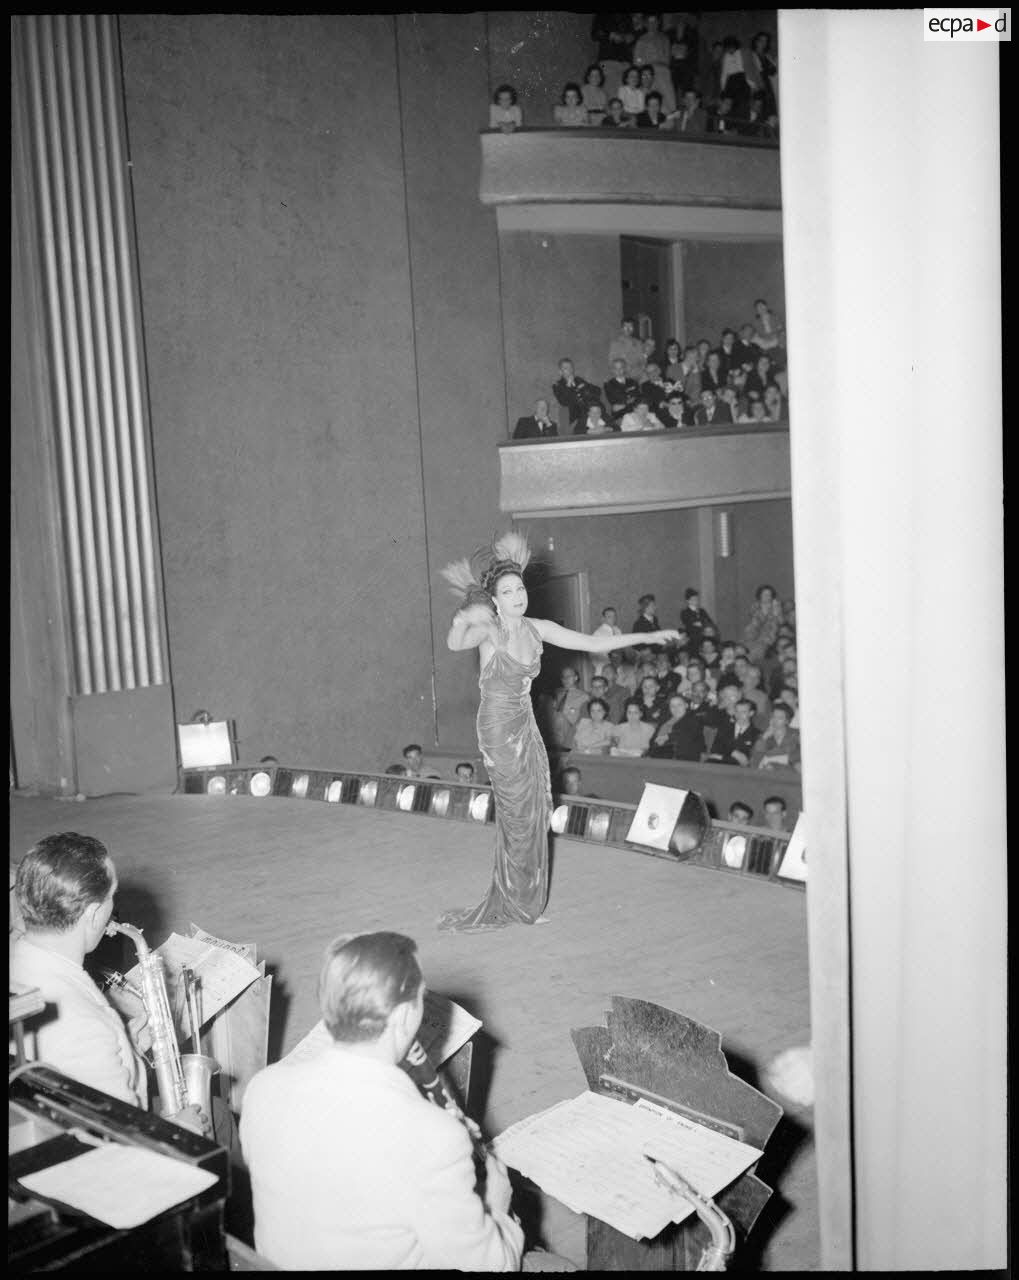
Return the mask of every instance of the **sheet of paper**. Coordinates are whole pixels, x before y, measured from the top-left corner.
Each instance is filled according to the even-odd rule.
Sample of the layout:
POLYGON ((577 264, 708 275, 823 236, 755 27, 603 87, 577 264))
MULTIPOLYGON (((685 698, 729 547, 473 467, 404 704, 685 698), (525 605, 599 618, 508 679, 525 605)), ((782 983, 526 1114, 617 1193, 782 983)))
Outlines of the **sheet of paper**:
MULTIPOLYGON (((182 969, 186 966, 194 970, 198 978, 198 1000, 202 1027, 242 991, 259 977, 259 969, 232 950, 195 938, 174 933, 157 949, 164 962, 168 997, 182 1039, 191 1035, 190 1019, 184 998, 184 986, 181 976, 182 969)), ((140 987, 140 966, 136 965, 126 976, 133 985, 140 987)))
MULTIPOLYGON (((461 1047, 481 1025, 480 1021, 454 1002, 434 992, 426 991, 424 1001, 424 1011, 418 1038, 434 1065, 441 1065, 461 1047)), ((332 1038, 321 1019, 283 1060, 291 1064, 305 1061, 316 1056, 333 1043, 332 1038)))
POLYGON ((216 1175, 186 1162, 141 1148, 119 1143, 107 1143, 88 1152, 19 1179, 26 1190, 45 1199, 57 1200, 117 1229, 130 1229, 198 1194, 217 1182, 216 1175))
POLYGON ((191 921, 188 931, 188 935, 208 944, 220 947, 233 952, 254 965, 258 964, 256 945, 252 943, 233 943, 210 934, 191 921))
POLYGON ((588 1092, 512 1125, 491 1144, 497 1155, 574 1211, 593 1215, 634 1239, 653 1238, 671 1221, 680 1223, 694 1211, 689 1203, 657 1183, 652 1163, 644 1157, 651 1154, 673 1168, 702 1193, 713 1197, 762 1156, 760 1151, 649 1103, 633 1105, 588 1092))

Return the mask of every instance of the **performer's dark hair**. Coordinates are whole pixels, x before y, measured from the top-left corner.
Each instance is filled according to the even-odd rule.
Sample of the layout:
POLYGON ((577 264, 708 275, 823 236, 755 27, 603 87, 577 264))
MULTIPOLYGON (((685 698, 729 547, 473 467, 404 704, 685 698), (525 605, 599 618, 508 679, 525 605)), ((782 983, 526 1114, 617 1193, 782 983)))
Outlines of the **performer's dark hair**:
POLYGON ((481 585, 490 596, 494 597, 498 582, 505 576, 514 575, 522 577, 523 570, 519 563, 508 559, 495 561, 486 571, 483 577, 481 585))
POLYGON ((28 928, 65 932, 73 927, 91 904, 104 901, 113 887, 114 876, 107 848, 97 839, 72 832, 43 837, 25 856, 17 869, 15 893, 25 924, 28 928))
POLYGON ((340 1042, 355 1043, 377 1040, 382 1034, 389 1016, 398 1005, 414 999, 422 986, 422 973, 416 957, 416 944, 412 939, 394 932, 376 932, 358 935, 342 935, 334 940, 326 950, 319 980, 319 1002, 324 1021, 333 1038, 340 1042))

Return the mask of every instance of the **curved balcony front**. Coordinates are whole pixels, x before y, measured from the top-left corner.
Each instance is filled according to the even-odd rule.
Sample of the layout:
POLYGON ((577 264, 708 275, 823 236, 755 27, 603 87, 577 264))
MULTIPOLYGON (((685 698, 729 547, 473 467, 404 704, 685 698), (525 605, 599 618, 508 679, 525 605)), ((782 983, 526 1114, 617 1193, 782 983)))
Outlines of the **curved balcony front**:
POLYGON ((789 497, 791 490, 788 426, 776 424, 757 427, 710 427, 642 433, 513 442, 500 445, 500 508, 515 517, 566 516, 646 511, 737 503, 789 497))

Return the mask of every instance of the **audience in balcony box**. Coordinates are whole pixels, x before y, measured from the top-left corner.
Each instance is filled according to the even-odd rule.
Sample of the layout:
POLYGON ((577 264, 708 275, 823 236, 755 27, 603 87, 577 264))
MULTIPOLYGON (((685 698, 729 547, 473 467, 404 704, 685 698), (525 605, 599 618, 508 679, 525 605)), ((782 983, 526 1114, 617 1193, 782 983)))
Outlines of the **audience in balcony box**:
POLYGON ((619 724, 614 726, 610 754, 614 756, 631 757, 640 757, 646 754, 655 730, 654 723, 642 719, 642 707, 638 701, 630 700, 625 705, 624 720, 619 724))
POLYGON ((632 53, 635 36, 631 12, 605 12, 594 13, 591 30, 591 38, 597 45, 597 57, 604 74, 607 93, 615 94, 627 67, 633 62, 632 53))
POLYGON ((585 418, 574 430, 574 434, 589 435, 598 435, 618 432, 619 428, 614 426, 604 417, 601 402, 588 405, 585 418))
POLYGON ((760 666, 754 663, 748 663, 742 679, 742 692, 744 697, 754 703, 755 707, 754 723, 757 728, 763 732, 768 725, 770 718, 772 706, 771 701, 762 687, 762 671, 760 666))
POLYGON ((690 712, 688 700, 680 694, 675 694, 668 701, 668 709, 658 722, 648 750, 649 757, 699 762, 704 751, 704 732, 700 721, 690 712))
POLYGON ((578 127, 587 126, 589 122, 587 108, 583 105, 582 92, 580 86, 574 82, 567 82, 562 92, 560 104, 554 107, 554 120, 557 125, 564 127, 578 127))
POLYGON ((772 382, 765 387, 762 399, 766 412, 767 420, 773 422, 786 422, 788 418, 788 409, 786 401, 776 383, 772 382))
MULTIPOLYGON (((735 331, 728 327, 722 330, 720 344, 717 350, 722 376, 727 379, 729 375, 739 368, 743 353, 737 339, 735 331)), ((748 349, 747 354, 751 355, 748 349)))
POLYGON ((618 96, 622 102, 625 113, 631 121, 635 121, 638 115, 644 110, 645 100, 645 91, 641 86, 641 77, 639 68, 631 65, 625 72, 618 92, 618 96))
POLYGON ((671 128, 671 118, 663 112, 662 95, 655 89, 645 95, 645 108, 637 117, 635 123, 637 128, 644 129, 660 129, 671 128))
POLYGON ((669 394, 663 407, 661 420, 665 429, 676 429, 692 425, 692 417, 681 392, 674 391, 669 394))
MULTIPOLYGON (((617 716, 613 709, 613 704, 608 695, 609 691, 607 678, 603 674, 592 676, 589 688, 589 708, 593 700, 598 699, 604 703, 606 708, 606 719, 611 726, 616 722, 617 716)), ((622 716, 622 709, 625 704, 625 697, 619 704, 618 714, 622 716)))
POLYGON ((675 131, 682 134, 703 134, 707 132, 708 126, 708 116, 702 105, 702 96, 696 89, 688 88, 684 92, 681 105, 674 117, 672 126, 675 131))
POLYGON ((608 353, 608 366, 614 370, 614 362, 621 358, 626 364, 626 375, 639 384, 644 375, 645 363, 645 353, 643 343, 636 335, 636 322, 633 317, 627 316, 622 319, 619 333, 611 341, 608 353))
POLYGON ((653 593, 646 593, 638 599, 638 614, 630 630, 634 633, 644 633, 661 630, 656 611, 656 599, 653 593))
POLYGON ((613 726, 608 717, 609 709, 607 703, 599 697, 593 697, 588 704, 587 715, 579 720, 574 736, 573 750, 585 754, 607 754, 612 744, 612 736, 613 726))
POLYGON ((498 129, 509 133, 523 124, 522 110, 518 104, 516 90, 510 84, 502 84, 495 90, 489 112, 489 128, 498 129))
POLYGON ((651 412, 661 419, 663 415, 663 408, 669 394, 670 388, 663 377, 660 364, 655 359, 648 359, 645 370, 645 380, 640 384, 639 395, 647 399, 651 412))
POLYGON ((679 389, 682 390, 682 364, 683 358, 681 344, 674 338, 669 338, 665 344, 662 360, 664 379, 672 388, 679 384, 679 389))
POLYGON ((625 114, 622 101, 619 97, 613 97, 608 101, 607 112, 600 122, 601 126, 614 128, 633 127, 633 119, 625 114))
POLYGON ((592 125, 600 124, 606 113, 608 100, 605 90, 605 75, 601 66, 597 63, 593 63, 587 69, 581 91, 583 104, 588 114, 588 123, 592 125))
POLYGON ((705 757, 705 762, 744 767, 749 767, 755 747, 761 736, 760 730, 753 724, 754 706, 749 699, 741 698, 735 703, 733 719, 726 716, 720 719, 709 753, 705 757))
POLYGON ((800 734, 789 726, 793 710, 787 705, 778 701, 772 708, 768 727, 755 744, 751 758, 751 767, 767 770, 785 767, 800 768, 800 734))
POLYGON ((575 431, 578 425, 585 419, 588 405, 595 404, 600 406, 601 398, 599 389, 593 384, 576 373, 571 359, 565 358, 559 361, 560 378, 553 384, 553 392, 558 403, 567 409, 571 428, 575 431))
POLYGON ((663 423, 651 410, 647 398, 639 395, 632 411, 624 415, 620 422, 620 432, 628 433, 663 430, 663 423))
POLYGON ((672 42, 662 29, 661 18, 658 13, 645 13, 646 30, 635 41, 633 51, 633 61, 635 65, 651 69, 653 88, 661 94, 663 106, 666 113, 675 109, 675 94, 671 72, 672 42))
POLYGON ((719 401, 714 390, 709 387, 703 387, 700 394, 701 403, 695 412, 695 425, 732 425, 732 415, 728 405, 719 401))
POLYGON ((658 724, 665 711, 666 703, 661 693, 657 679, 652 675, 648 674, 643 676, 635 701, 639 704, 642 718, 652 724, 658 724))
POLYGON ((521 417, 517 421, 513 434, 513 439, 558 436, 558 425, 552 420, 549 414, 549 405, 547 399, 540 398, 535 402, 533 415, 521 417))
POLYGON ((617 427, 625 415, 633 409, 639 392, 638 382, 628 374, 627 360, 618 354, 611 362, 612 375, 603 384, 605 400, 608 406, 608 415, 612 424, 617 427))

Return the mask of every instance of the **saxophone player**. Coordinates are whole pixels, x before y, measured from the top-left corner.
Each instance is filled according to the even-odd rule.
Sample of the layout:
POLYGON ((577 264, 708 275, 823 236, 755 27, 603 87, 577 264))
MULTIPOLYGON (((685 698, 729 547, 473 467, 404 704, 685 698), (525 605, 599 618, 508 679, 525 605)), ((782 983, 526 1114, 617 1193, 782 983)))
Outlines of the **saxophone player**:
MULTIPOLYGON (((48 1006, 35 1031, 35 1057, 70 1077, 147 1111, 149 1107, 147 1068, 121 1018, 84 968, 84 958, 99 944, 111 920, 117 886, 116 869, 104 845, 95 838, 70 832, 44 837, 25 856, 17 868, 14 891, 24 933, 16 937, 10 949, 10 977, 40 991, 48 1006)), ((200 1134, 207 1124, 197 1106, 188 1106, 167 1118, 200 1134)), ((145 1021, 143 1010, 131 1025, 135 1033, 145 1021)))

